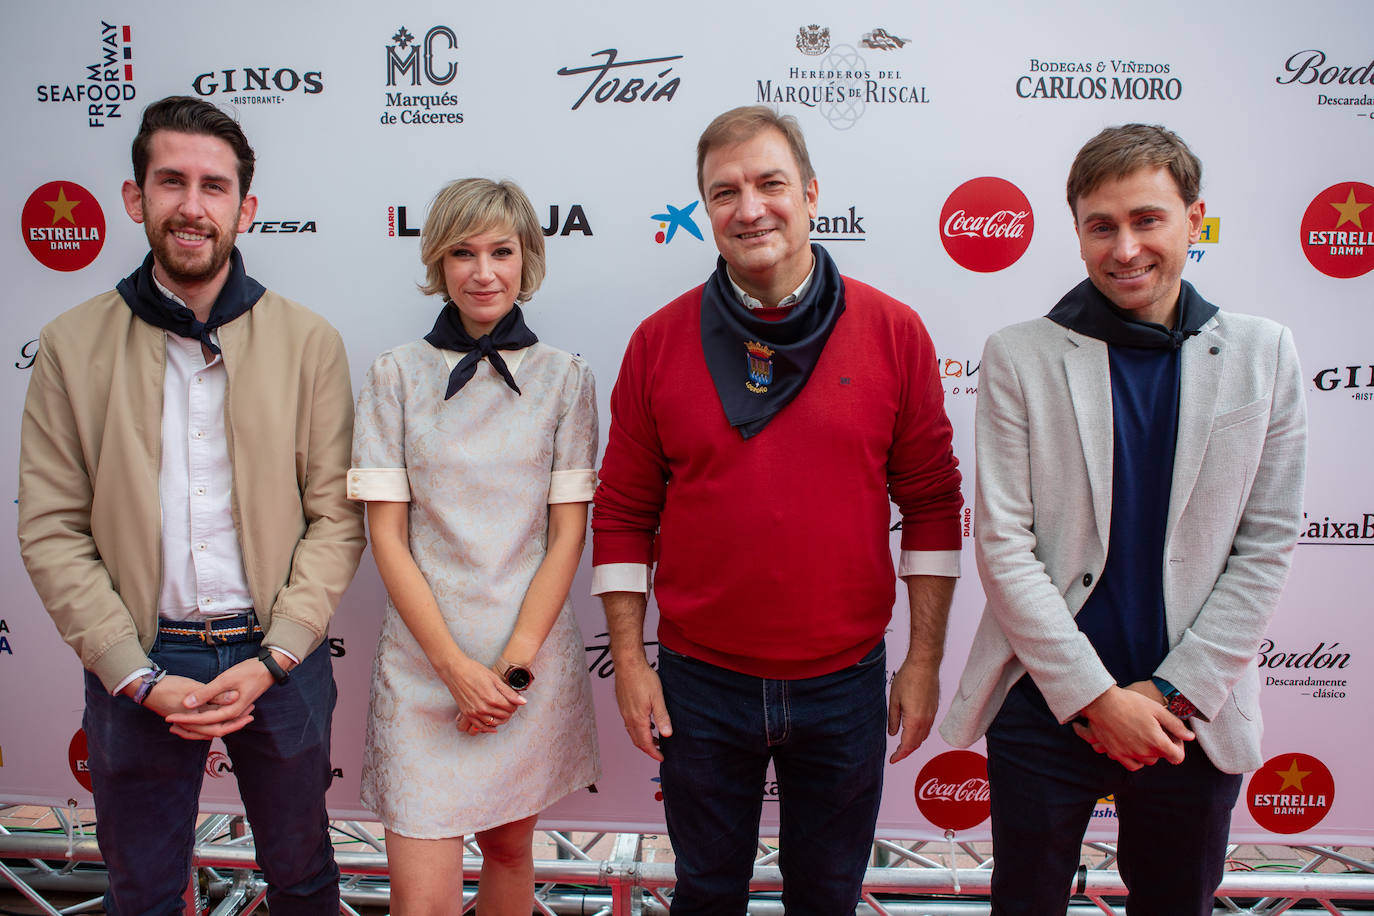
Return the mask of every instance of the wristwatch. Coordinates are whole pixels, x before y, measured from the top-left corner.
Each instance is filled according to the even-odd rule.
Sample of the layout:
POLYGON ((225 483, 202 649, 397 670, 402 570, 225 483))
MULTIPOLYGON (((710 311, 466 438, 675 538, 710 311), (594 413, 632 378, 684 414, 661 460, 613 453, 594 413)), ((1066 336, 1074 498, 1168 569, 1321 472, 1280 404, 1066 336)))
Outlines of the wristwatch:
POLYGON ((1158 677, 1150 678, 1160 690, 1164 697, 1166 709, 1178 718, 1185 721, 1197 715, 1197 708, 1175 687, 1168 681, 1158 677))
POLYGON ((166 670, 154 665, 152 669, 141 676, 139 685, 133 698, 135 703, 142 706, 154 686, 167 674, 166 670))
POLYGON ((499 660, 503 668, 502 676, 509 687, 518 692, 522 692, 529 688, 534 680, 534 674, 528 667, 507 663, 504 658, 499 660))
POLYGON ((269 671, 277 684, 280 685, 287 683, 290 676, 288 672, 283 669, 273 656, 270 648, 262 647, 258 653, 257 658, 269 671))

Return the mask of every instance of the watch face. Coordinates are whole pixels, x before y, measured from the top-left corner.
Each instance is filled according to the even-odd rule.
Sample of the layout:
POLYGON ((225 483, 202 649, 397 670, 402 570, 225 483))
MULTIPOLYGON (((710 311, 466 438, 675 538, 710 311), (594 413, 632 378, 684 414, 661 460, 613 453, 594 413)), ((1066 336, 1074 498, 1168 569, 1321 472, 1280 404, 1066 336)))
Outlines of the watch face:
POLYGON ((511 688, 517 691, 522 691, 529 687, 533 679, 531 672, 527 669, 517 666, 511 666, 506 673, 506 681, 511 688))

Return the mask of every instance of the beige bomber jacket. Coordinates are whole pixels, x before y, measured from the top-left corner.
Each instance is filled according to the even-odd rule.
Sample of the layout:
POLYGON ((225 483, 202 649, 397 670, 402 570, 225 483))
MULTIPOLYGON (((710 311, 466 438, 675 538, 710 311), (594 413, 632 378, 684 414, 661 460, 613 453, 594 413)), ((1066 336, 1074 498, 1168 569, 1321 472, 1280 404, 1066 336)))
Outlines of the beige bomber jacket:
MULTIPOLYGON (((42 330, 22 416, 18 528, 22 556, 37 593, 66 641, 108 689, 145 665, 155 636, 162 570, 159 480, 166 332, 137 318, 116 291, 98 296, 57 317, 42 330)), ((268 642, 302 658, 320 644, 340 598, 356 570, 364 543, 361 504, 346 499, 345 475, 350 463, 353 405, 346 353, 339 334, 323 318, 269 290, 250 311, 217 329, 227 372, 226 427, 233 479, 233 516, 252 598, 268 642)))

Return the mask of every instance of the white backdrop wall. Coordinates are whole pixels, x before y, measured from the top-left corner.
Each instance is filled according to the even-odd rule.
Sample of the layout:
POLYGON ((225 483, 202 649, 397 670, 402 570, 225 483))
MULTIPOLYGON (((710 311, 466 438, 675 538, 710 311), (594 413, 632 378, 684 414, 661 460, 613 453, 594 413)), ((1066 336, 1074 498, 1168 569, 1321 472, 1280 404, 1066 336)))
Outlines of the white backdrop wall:
MULTIPOLYGON (((444 181, 473 174, 521 181, 550 230, 548 279, 526 313, 542 338, 590 361, 604 409, 630 330, 652 310, 705 278, 716 256, 701 206, 690 214, 704 241, 681 229, 665 243, 655 217, 696 202, 693 145, 702 127, 724 108, 767 100, 801 119, 821 184, 816 238, 845 271, 911 303, 924 316, 939 353, 971 507, 972 411, 983 339, 1000 326, 1043 313, 1084 275, 1062 191, 1076 149, 1102 126, 1143 119, 1182 134, 1202 159, 1211 240, 1191 252, 1185 276, 1222 307, 1273 317, 1293 327, 1309 381, 1311 473, 1304 506, 1311 521, 1261 660, 1269 680, 1263 694, 1269 762, 1248 779, 1234 821, 1236 837, 1368 844, 1374 838, 1374 788, 1364 776, 1374 645, 1365 617, 1374 593, 1374 487, 1364 457, 1374 444, 1374 7, 1365 1, 1162 3, 1128 9, 1080 3, 702 3, 681 6, 532 0, 518 5, 343 1, 311 8, 251 0, 192 14, 170 2, 6 4, 0 29, 0 117, 7 128, 0 262, 10 278, 0 296, 0 478, 14 482, 18 421, 39 328, 54 316, 129 274, 147 250, 141 230, 122 211, 120 187, 142 107, 167 94, 198 94, 237 112, 260 159, 253 189, 261 201, 254 229, 239 240, 250 274, 327 316, 343 332, 355 384, 383 348, 422 336, 437 312, 414 288, 422 273, 413 232, 444 181), (1030 213, 1000 222, 1020 227, 1020 238, 955 237, 946 210, 970 217, 1027 209, 999 182, 975 183, 987 193, 949 199, 965 181, 998 177, 1024 196, 1030 213)), ((82 697, 77 658, 62 643, 35 597, 14 547, 0 552, 0 800, 60 804, 90 800, 78 777, 82 697)), ((616 713, 600 604, 587 596, 586 560, 573 590, 596 688, 604 777, 549 812, 547 822, 608 829, 662 830, 655 765, 630 745, 616 713)), ((331 637, 341 701, 335 716, 336 816, 362 817, 357 787, 370 664, 384 594, 369 556, 342 604, 331 637)), ((889 768, 880 832, 925 838, 976 809, 978 783, 968 783, 934 736, 909 760, 889 768), (941 812, 939 796, 956 784, 958 818, 941 812)), ((951 696, 983 599, 970 552, 951 622, 943 692, 951 696)), ((205 783, 206 809, 237 804, 217 744, 205 783)), ((888 637, 891 666, 905 650, 901 607, 888 637)), ((960 837, 986 837, 987 823, 961 824, 960 837)), ((1095 834, 1113 834, 1105 802, 1095 834)))

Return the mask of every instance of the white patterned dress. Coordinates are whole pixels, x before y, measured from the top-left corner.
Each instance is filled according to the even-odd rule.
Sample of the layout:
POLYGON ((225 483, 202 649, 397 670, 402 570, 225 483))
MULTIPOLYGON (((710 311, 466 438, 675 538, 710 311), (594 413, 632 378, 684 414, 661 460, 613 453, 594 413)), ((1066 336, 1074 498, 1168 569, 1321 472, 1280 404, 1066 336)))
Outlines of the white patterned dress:
MULTIPOLYGON (((409 548, 460 648, 484 665, 494 662, 510 636, 527 589, 546 552, 549 503, 590 501, 594 492, 597 421, 593 376, 583 360, 539 342, 523 350, 501 352, 523 394, 513 392, 484 358, 472 379, 447 402, 443 398, 451 368, 463 354, 440 350, 421 340, 382 353, 371 367, 357 404, 349 497, 359 500, 409 501, 409 548)), ((568 601, 532 664, 536 681, 524 695, 527 701, 496 733, 472 735, 456 728, 457 705, 389 600, 373 669, 362 776, 362 800, 392 832, 425 839, 458 836, 523 819, 599 778, 600 769, 584 643, 568 601)))

